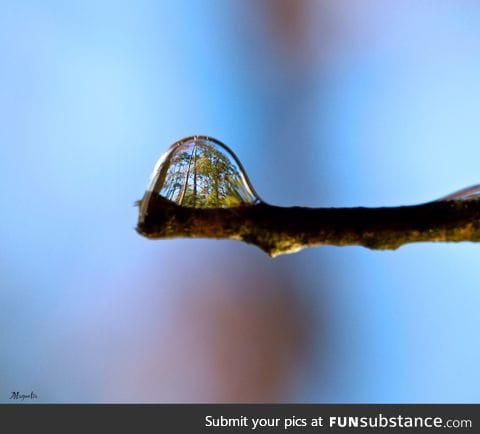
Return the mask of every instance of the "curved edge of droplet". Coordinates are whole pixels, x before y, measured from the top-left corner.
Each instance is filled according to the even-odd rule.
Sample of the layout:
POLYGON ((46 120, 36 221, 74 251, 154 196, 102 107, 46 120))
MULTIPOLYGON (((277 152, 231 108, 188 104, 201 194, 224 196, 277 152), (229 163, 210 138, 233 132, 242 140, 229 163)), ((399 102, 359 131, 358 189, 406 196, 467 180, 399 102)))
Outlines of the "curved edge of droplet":
POLYGON ((157 176, 162 166, 167 158, 171 155, 174 148, 179 142, 180 141, 176 141, 158 158, 152 171, 147 185, 146 191, 154 191, 155 185, 157 180, 157 176))
MULTIPOLYGON (((210 136, 204 135, 191 135, 193 136, 188 136, 176 141, 176 142, 171 145, 164 155, 167 155, 170 151, 173 148, 181 142, 185 142, 189 140, 206 140, 211 141, 228 152, 228 154, 232 156, 239 168, 242 180, 248 187, 252 196, 256 198, 256 201, 252 204, 256 205, 262 203, 266 203, 259 195, 256 191, 248 176, 247 172, 237 156, 228 146, 219 140, 210 136)), ((159 167, 158 162, 156 167, 159 167)))
POLYGON ((480 184, 476 184, 459 190, 447 195, 433 201, 435 202, 444 201, 474 200, 480 200, 480 184))

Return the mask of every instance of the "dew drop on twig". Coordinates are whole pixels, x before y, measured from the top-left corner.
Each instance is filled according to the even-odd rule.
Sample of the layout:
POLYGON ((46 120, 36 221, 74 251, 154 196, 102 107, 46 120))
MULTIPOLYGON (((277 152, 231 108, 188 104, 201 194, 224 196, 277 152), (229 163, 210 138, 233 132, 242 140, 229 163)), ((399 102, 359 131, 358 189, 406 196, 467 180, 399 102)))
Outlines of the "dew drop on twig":
POLYGON ((480 200, 480 183, 457 191, 452 193, 437 200, 438 201, 459 201, 480 200))
MULTIPOLYGON (((256 204, 261 201, 252 186, 239 160, 229 148, 218 140, 205 136, 191 136, 174 143, 159 159, 152 173, 143 202, 153 194, 157 194, 166 199, 180 206, 192 208, 228 208, 256 204)), ((142 202, 142 207, 148 205, 142 202)))

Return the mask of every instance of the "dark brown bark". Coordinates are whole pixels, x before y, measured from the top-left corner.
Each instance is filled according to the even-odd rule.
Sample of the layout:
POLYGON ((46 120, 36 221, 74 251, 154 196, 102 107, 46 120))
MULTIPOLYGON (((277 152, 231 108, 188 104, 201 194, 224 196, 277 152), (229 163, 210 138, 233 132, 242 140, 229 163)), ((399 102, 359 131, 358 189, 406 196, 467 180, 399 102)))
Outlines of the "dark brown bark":
POLYGON ((220 208, 202 209, 182 207, 155 194, 148 192, 140 203, 140 213, 137 230, 143 236, 154 239, 160 239, 181 237, 200 238, 231 239, 241 240, 259 247, 271 256, 294 252, 306 247, 321 245, 359 245, 372 249, 395 249, 406 243, 425 241, 480 241, 480 200, 458 201, 436 201, 418 205, 383 208, 325 208, 279 207, 263 203, 232 208, 220 208))

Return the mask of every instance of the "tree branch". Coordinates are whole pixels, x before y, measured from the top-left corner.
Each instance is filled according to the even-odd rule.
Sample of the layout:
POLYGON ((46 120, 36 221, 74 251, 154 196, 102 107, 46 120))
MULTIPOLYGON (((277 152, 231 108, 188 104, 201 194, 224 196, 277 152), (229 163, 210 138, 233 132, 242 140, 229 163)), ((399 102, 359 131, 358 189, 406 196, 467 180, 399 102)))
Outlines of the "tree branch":
POLYGON ((233 239, 256 245, 272 257, 287 253, 292 253, 307 247, 319 245, 359 245, 372 249, 395 249, 406 243, 425 241, 480 241, 480 200, 461 201, 457 200, 437 201, 418 205, 382 208, 326 208, 278 207, 263 203, 232 208, 189 208, 178 205, 148 191, 143 200, 139 202, 140 212, 137 230, 141 235, 153 239, 164 239, 181 237, 198 238, 233 239))

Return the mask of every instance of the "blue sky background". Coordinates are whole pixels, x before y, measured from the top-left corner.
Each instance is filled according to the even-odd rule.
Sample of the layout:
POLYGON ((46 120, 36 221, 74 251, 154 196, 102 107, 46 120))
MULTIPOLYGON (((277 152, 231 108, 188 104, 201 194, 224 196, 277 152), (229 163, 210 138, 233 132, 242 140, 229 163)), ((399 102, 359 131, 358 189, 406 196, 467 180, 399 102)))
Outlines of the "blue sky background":
POLYGON ((39 402, 230 402, 285 401, 316 402, 478 402, 480 398, 480 347, 478 343, 480 293, 479 246, 472 244, 416 244, 391 252, 375 252, 356 247, 319 247, 272 260, 254 247, 231 241, 181 240, 152 242, 134 232, 138 210, 131 205, 142 196, 155 161, 173 141, 192 134, 208 134, 226 143, 237 153, 261 198, 278 205, 339 206, 381 206, 420 203, 479 182, 480 134, 480 7, 471 1, 287 1, 7 1, 0 2, 0 194, 2 199, 0 233, 0 402, 9 402, 11 391, 36 392, 39 402))

